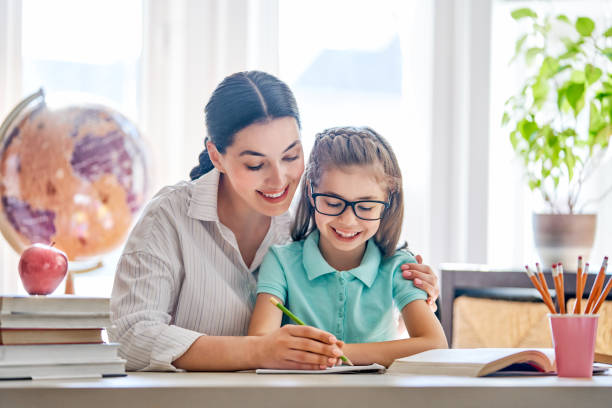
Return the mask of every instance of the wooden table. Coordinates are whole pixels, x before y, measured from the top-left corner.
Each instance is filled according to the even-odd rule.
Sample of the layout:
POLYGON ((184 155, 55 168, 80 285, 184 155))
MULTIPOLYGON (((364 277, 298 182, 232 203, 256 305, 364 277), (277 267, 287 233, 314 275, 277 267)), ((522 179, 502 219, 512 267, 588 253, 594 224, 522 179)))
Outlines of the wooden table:
MULTIPOLYGON (((448 340, 449 345, 452 344, 453 303, 456 296, 466 291, 482 291, 498 289, 497 294, 506 294, 511 297, 516 297, 516 289, 523 289, 523 293, 526 300, 533 299, 540 299, 538 292, 534 289, 532 284, 523 269, 507 268, 496 268, 484 265, 468 264, 441 264, 440 269, 440 285, 441 289, 440 302, 440 320, 448 340)), ((576 290, 576 271, 564 271, 564 284, 566 296, 566 300, 575 296, 576 290)), ((586 290, 590 291, 596 275, 592 269, 587 278, 586 290)), ((545 277, 549 288, 554 288, 551 271, 544 271, 545 277)), ((612 299, 612 291, 606 299, 612 299)), ((555 297, 554 290, 551 290, 551 296, 555 297)))
POLYGON ((329 407, 334 408, 351 407, 454 407, 493 407, 498 408, 539 407, 608 407, 612 398, 612 375, 580 380, 554 377, 526 377, 478 378, 431 376, 413 376, 399 373, 348 375, 260 375, 250 372, 233 373, 131 373, 126 377, 98 379, 78 379, 19 381, 0 381, 0 407, 80 407, 93 408, 214 407, 235 407, 246 408, 269 407, 329 407))

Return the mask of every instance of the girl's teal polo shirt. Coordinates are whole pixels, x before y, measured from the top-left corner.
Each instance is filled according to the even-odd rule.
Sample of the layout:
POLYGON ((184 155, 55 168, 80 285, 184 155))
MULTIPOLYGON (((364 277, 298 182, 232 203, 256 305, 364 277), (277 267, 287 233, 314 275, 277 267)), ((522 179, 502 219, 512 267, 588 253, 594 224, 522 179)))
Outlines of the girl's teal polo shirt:
MULTIPOLYGON (((401 277, 400 265, 417 261, 405 251, 398 251, 391 257, 384 259, 379 248, 372 239, 369 240, 360 265, 356 268, 346 271, 336 271, 324 259, 318 247, 319 232, 315 230, 304 240, 281 246, 273 246, 265 257, 259 271, 257 293, 267 293, 277 297, 296 315, 307 324, 332 333, 339 339, 349 343, 377 342, 395 339, 397 333, 393 310, 395 306, 400 310, 406 305, 414 300, 427 298, 427 293, 415 287, 412 282, 401 277)), ((284 315, 282 324, 293 323, 284 315)))

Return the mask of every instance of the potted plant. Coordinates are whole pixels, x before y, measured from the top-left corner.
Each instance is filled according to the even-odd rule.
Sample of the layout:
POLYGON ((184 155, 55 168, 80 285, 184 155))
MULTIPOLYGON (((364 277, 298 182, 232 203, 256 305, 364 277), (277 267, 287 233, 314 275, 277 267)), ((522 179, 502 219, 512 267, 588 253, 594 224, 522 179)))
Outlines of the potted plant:
POLYGON ((580 17, 572 21, 565 15, 539 16, 528 7, 512 11, 512 17, 529 28, 516 40, 514 63, 524 63, 526 76, 518 93, 507 100, 501 125, 509 127, 512 147, 524 166, 526 180, 530 189, 540 195, 548 209, 546 213, 532 215, 536 247, 545 266, 560 260, 570 267, 574 267, 578 254, 588 257, 594 241, 597 214, 582 214, 586 204, 603 199, 612 189, 602 191, 599 197, 584 201, 580 194, 584 184, 597 168, 608 147, 612 130, 612 27, 600 31, 594 21, 587 17, 580 17))

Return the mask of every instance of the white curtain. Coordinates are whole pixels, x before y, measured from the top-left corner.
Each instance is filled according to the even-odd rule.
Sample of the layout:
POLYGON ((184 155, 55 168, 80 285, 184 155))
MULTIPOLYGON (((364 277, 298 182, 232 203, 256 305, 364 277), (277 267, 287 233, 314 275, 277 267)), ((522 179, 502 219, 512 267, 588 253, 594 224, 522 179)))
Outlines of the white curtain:
MULTIPOLYGON (((5 117, 20 98, 21 92, 21 0, 2 0, 0 4, 0 120, 5 117)), ((0 293, 16 293, 19 281, 17 268, 18 256, 4 239, 0 237, 0 293)))
POLYGON ((488 238, 487 223, 488 202, 489 90, 490 37, 491 5, 489 0, 436 0, 434 16, 434 67, 432 129, 431 138, 432 163, 431 167, 430 254, 431 264, 436 265, 440 262, 457 262, 486 263, 488 238))

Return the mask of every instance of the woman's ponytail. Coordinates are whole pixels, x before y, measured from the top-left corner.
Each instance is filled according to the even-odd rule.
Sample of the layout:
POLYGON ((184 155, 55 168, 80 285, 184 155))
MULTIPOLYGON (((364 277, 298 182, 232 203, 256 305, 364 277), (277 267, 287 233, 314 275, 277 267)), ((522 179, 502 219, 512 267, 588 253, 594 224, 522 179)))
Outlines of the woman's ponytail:
POLYGON ((206 148, 199 154, 199 164, 191 170, 190 175, 191 180, 195 180, 212 170, 214 166, 211 160, 207 149, 206 148))

